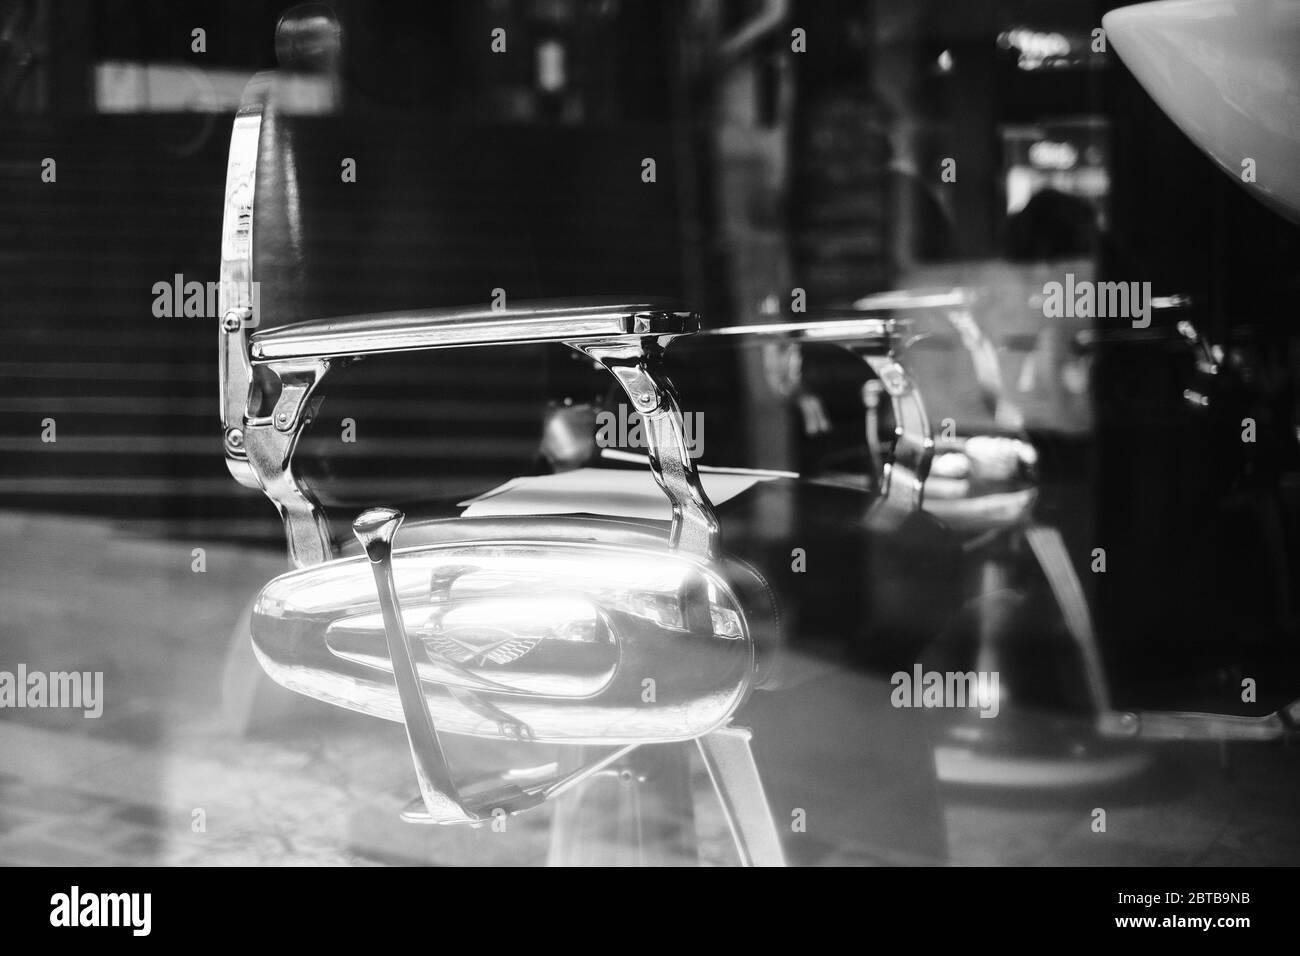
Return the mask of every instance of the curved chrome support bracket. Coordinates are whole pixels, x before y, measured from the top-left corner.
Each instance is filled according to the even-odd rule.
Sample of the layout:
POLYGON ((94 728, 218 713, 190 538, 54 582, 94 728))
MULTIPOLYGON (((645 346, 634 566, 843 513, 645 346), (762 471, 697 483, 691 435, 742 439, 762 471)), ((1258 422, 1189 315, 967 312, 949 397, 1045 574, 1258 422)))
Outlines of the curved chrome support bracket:
POLYGON ((320 400, 313 392, 332 365, 329 359, 308 359, 271 363, 268 367, 279 379, 281 389, 278 401, 268 417, 243 416, 243 429, 237 429, 244 455, 233 464, 228 449, 228 462, 236 479, 261 489, 278 509, 284 524, 290 559, 294 567, 304 568, 329 560, 334 556, 330 530, 324 510, 311 492, 293 473, 293 455, 304 428, 309 423, 320 400))
POLYGON ((895 419, 895 440, 892 453, 884 465, 881 481, 881 496, 873 510, 885 510, 901 514, 922 508, 925 484, 928 477, 935 445, 928 417, 917 385, 905 367, 893 355, 867 354, 855 347, 851 347, 874 371, 892 402, 895 419))
POLYGON ((715 512, 704 490, 689 452, 682 415, 671 382, 657 369, 662 347, 657 340, 633 341, 611 339, 603 341, 568 344, 599 362, 618 380, 643 421, 652 472, 671 504, 672 518, 670 545, 673 549, 691 553, 708 561, 717 556, 721 528, 715 512))

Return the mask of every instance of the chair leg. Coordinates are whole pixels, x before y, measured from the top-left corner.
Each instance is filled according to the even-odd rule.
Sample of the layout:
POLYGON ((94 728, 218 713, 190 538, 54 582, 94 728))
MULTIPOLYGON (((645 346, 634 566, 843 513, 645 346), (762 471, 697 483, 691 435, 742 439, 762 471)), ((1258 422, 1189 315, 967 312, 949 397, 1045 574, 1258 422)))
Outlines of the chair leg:
POLYGON ((779 836, 750 745, 752 734, 748 729, 729 725, 696 740, 728 823, 743 866, 785 866, 785 860, 779 836))
POLYGON ((1040 525, 1026 529, 1025 537, 1046 577, 1065 621, 1069 635, 1075 642, 1084 665, 1087 684, 1095 714, 1108 714, 1111 707, 1109 688, 1093 623, 1082 584, 1070 560, 1062 535, 1056 528, 1040 525))

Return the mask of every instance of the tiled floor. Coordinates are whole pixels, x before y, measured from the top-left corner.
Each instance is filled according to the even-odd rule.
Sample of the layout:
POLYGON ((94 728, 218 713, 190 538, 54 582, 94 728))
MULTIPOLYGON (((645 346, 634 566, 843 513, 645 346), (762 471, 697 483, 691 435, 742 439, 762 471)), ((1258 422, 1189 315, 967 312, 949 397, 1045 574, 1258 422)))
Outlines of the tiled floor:
MULTIPOLYGON (((0 864, 210 864, 543 863, 548 852, 549 810, 510 819, 505 831, 412 827, 397 822, 396 813, 415 792, 402 729, 300 698, 261 680, 252 699, 239 702, 240 674, 249 661, 227 653, 242 610, 260 585, 283 568, 280 557, 206 543, 135 539, 98 522, 0 515, 0 668, 103 670, 106 710, 98 721, 65 711, 0 710, 0 864), (191 571, 193 547, 205 547, 207 572, 191 571)), ((1106 791, 1025 794, 944 790, 943 815, 951 862, 958 864, 1296 864, 1300 854, 1300 747, 1200 745, 1161 749, 1144 775, 1106 791), (1107 810, 1105 833, 1091 827, 1097 807, 1107 810)), ((867 796, 889 789, 864 758, 871 734, 853 729, 862 701, 880 689, 860 676, 824 669, 809 690, 754 715, 769 752, 786 755, 762 767, 779 821, 797 801, 808 806, 807 831, 785 834, 787 852, 793 862, 815 864, 883 862, 866 833, 867 796)), ((732 861, 725 825, 698 766, 694 775, 701 857, 708 864, 732 861)), ((485 761, 483 747, 453 739, 449 757, 463 769, 485 761)))

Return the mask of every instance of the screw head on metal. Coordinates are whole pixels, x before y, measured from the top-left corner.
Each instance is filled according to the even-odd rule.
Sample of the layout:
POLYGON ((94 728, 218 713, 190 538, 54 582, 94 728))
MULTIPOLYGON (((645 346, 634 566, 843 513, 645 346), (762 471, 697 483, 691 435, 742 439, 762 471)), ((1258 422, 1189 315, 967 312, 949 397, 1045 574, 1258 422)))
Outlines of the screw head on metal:
POLYGON ((225 442, 228 448, 233 449, 242 449, 244 445, 244 435, 241 429, 237 428, 231 428, 226 433, 225 438, 225 442))
POLYGON ((248 310, 244 309, 231 309, 224 315, 222 325, 224 330, 228 333, 233 333, 239 331, 243 326, 248 310))
POLYGON ((893 365, 879 371, 879 377, 886 390, 892 395, 901 395, 907 390, 907 381, 905 375, 900 367, 893 365))

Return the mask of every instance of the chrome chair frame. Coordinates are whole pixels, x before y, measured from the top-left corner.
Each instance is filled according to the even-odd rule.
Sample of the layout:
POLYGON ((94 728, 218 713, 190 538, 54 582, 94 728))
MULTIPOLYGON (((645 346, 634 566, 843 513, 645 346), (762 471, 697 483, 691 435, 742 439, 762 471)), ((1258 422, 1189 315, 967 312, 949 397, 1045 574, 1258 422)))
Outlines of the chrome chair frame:
MULTIPOLYGON (((666 542, 656 542, 657 550, 705 570, 719 557, 719 524, 687 449, 682 416, 670 382, 658 368, 664 347, 675 337, 697 331, 700 317, 674 302, 594 298, 517 303, 502 309, 471 307, 314 319, 263 329, 253 257, 258 160, 264 123, 274 108, 279 76, 273 71, 255 76, 247 87, 234 123, 226 179, 220 279, 220 376, 223 441, 228 470, 241 485, 263 491, 281 514, 291 564, 299 570, 276 580, 263 593, 294 576, 314 574, 339 557, 325 509, 294 469, 294 454, 322 399, 318 386, 332 369, 372 356, 430 349, 547 342, 562 343, 592 358, 617 379, 645 424, 651 471, 670 504, 671 522, 666 542)), ((353 529, 373 569, 389 647, 386 681, 394 684, 400 709, 392 716, 378 703, 371 709, 404 722, 422 796, 403 816, 413 822, 482 824, 497 812, 517 813, 552 798, 605 769, 641 743, 634 736, 574 771, 544 779, 504 782, 472 793, 455 785, 443 756, 425 690, 429 683, 413 662, 394 583, 392 544, 401 515, 376 509, 357 518, 353 529)), ((691 732, 718 792, 743 864, 782 865, 783 855, 745 732, 727 722, 691 732)), ((506 740, 525 726, 491 702, 470 674, 470 688, 441 686, 469 712, 490 718, 460 732, 506 740)), ((730 714, 749 690, 745 678, 727 709, 730 714)))

